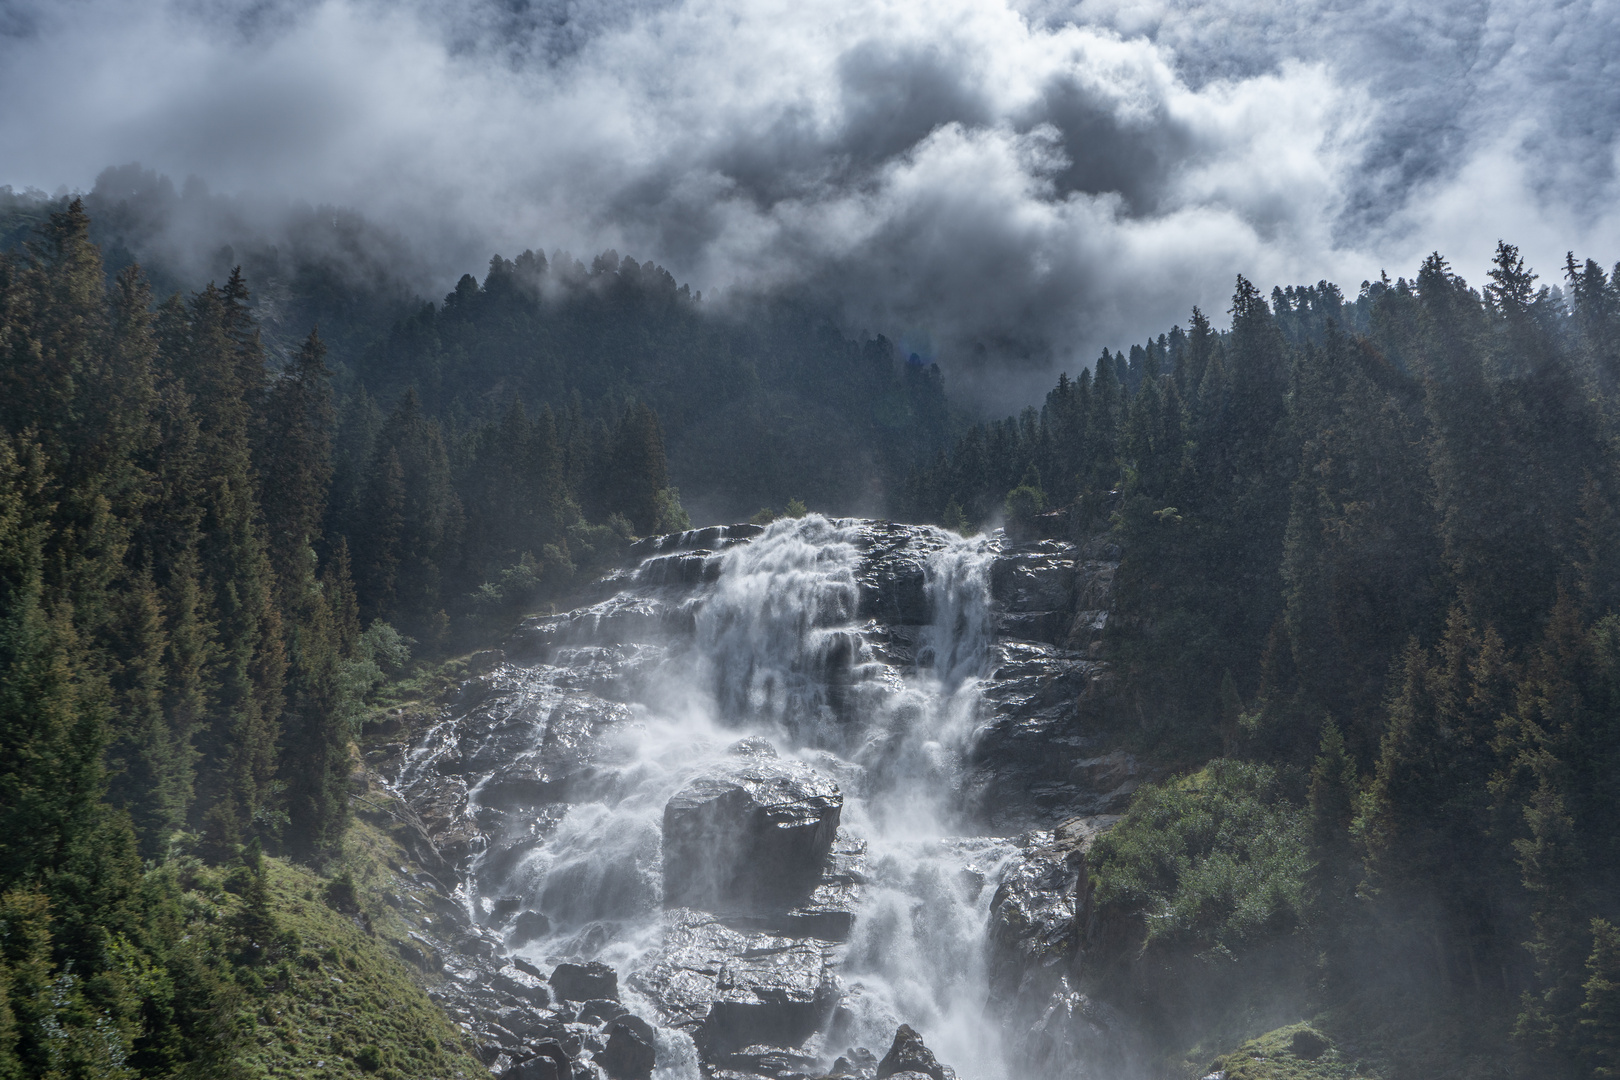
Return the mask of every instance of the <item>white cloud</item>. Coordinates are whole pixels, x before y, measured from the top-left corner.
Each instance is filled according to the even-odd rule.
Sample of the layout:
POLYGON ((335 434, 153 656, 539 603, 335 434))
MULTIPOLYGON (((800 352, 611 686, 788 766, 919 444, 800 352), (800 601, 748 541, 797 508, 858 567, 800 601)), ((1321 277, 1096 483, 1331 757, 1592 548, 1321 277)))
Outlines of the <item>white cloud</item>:
POLYGON ((1237 271, 1268 285, 1331 278, 1351 288, 1383 267, 1405 272, 1435 246, 1477 277, 1499 236, 1518 242, 1546 276, 1568 246, 1607 260, 1620 256, 1615 159, 1620 108, 1620 14, 1604 2, 1287 3, 1091 0, 1080 3, 876 0, 671 0, 661 3, 385 4, 370 0, 14 0, 0 3, 0 183, 85 186, 105 164, 133 160, 222 189, 352 205, 442 254, 441 274, 460 273, 469 251, 563 246, 585 254, 609 247, 660 261, 699 287, 781 285, 821 290, 843 305, 852 325, 935 341, 947 363, 976 355, 1041 367, 1074 363, 1183 319, 1192 303, 1220 312, 1237 271))

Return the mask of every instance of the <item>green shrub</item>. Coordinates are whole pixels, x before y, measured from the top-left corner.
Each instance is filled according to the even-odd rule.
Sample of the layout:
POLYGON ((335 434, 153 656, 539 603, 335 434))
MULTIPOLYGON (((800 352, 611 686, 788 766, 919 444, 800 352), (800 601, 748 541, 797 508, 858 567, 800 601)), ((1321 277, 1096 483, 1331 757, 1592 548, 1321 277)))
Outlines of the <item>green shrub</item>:
POLYGON ((1007 493, 1004 508, 1006 534, 1017 543, 1033 538, 1037 531, 1036 519, 1046 508, 1046 496, 1037 483, 1032 483, 1027 480, 1007 493))
POLYGON ((351 872, 347 869, 327 884, 325 891, 326 903, 334 909, 345 914, 358 914, 361 907, 358 892, 351 872))
POLYGON ((1098 840, 1089 857, 1097 882, 1096 901, 1102 907, 1143 917, 1146 947, 1180 946, 1205 954, 1234 956, 1266 936, 1295 929, 1302 923, 1310 864, 1307 815, 1280 793, 1276 772, 1268 766, 1218 759, 1196 774, 1140 790, 1117 827, 1098 840))

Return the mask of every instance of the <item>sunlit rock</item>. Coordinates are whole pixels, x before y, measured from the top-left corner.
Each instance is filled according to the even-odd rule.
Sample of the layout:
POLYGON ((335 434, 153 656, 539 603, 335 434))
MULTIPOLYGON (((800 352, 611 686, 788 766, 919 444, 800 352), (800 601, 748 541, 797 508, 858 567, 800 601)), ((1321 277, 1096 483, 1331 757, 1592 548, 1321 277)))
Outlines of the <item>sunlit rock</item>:
POLYGON ((750 933, 733 928, 709 913, 686 908, 666 912, 662 947, 633 979, 634 988, 657 1006, 666 1023, 687 1031, 710 1058, 733 1053, 752 1045, 794 1048, 825 1024, 840 995, 837 980, 831 975, 829 947, 816 941, 769 933, 750 933))

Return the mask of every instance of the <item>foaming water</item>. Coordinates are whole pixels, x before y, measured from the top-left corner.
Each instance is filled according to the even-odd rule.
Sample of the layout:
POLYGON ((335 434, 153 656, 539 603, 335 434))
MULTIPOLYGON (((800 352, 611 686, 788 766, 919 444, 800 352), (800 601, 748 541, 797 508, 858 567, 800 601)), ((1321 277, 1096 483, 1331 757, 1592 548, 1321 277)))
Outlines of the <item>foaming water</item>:
POLYGON ((903 673, 903 685, 878 708, 872 722, 887 735, 885 754, 869 764, 867 792, 850 807, 849 821, 870 843, 871 882, 845 958, 844 975, 852 990, 845 1003, 855 1017, 850 1041, 882 1051, 900 1019, 922 1032, 929 1046, 965 1080, 1004 1077, 999 1029, 986 1019, 985 934, 989 905, 1004 864, 1015 853, 1011 844, 999 839, 953 837, 962 826, 958 807, 963 765, 982 717, 981 681, 987 673, 991 630, 988 575, 996 550, 990 541, 939 533, 942 544, 923 567, 931 620, 919 633, 915 668, 903 673))
MULTIPOLYGON (((636 681, 626 718, 613 729, 603 764, 607 780, 545 822, 528 854, 498 871, 473 869, 476 888, 519 894, 552 920, 549 934, 519 950, 540 962, 588 956, 630 973, 659 944, 662 901, 660 840, 664 804, 688 781, 726 759, 728 748, 745 736, 765 736, 784 758, 798 758, 835 777, 844 792, 843 827, 868 844, 868 882, 837 971, 846 989, 840 1018, 818 1047, 828 1062, 848 1046, 865 1046, 882 1055, 900 1022, 911 1023, 964 1080, 1005 1078, 998 1032, 985 1016, 985 932, 990 899, 1013 845, 1001 840, 958 836, 961 774, 982 716, 981 688, 992 638, 988 578, 995 542, 936 531, 921 533, 928 623, 909 629, 907 647, 880 657, 863 635, 859 615, 860 525, 813 516, 773 523, 761 536, 718 555, 718 576, 688 599, 690 633, 668 643, 667 659, 636 681)), ((660 1032, 659 1078, 696 1080, 696 1056, 684 1034, 660 1032)), ((534 693, 544 696, 563 667, 538 668, 534 693)))
POLYGON ((780 519, 756 540, 726 552, 713 594, 703 599, 696 615, 697 655, 717 713, 731 721, 769 729, 797 745, 821 744, 830 738, 836 719, 828 695, 829 671, 851 648, 851 628, 858 598, 856 578, 859 556, 853 523, 835 523, 814 514, 803 519, 780 519))

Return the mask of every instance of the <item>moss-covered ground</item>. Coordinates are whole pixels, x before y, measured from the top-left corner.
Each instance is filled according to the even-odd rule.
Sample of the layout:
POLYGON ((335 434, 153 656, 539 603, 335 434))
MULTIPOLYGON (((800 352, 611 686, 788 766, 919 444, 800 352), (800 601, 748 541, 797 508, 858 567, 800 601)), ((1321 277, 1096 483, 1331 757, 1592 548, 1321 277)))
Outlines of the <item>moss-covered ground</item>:
POLYGON ((1202 1077, 1214 1073, 1224 1073, 1227 1080, 1386 1080, 1388 1073, 1382 1061, 1362 1057, 1356 1043, 1333 1038, 1338 1033, 1330 1018, 1322 1017, 1311 1023, 1301 1022, 1278 1028, 1243 1043, 1238 1047, 1211 1060, 1201 1055, 1189 1058, 1182 1070, 1187 1077, 1202 1077))

